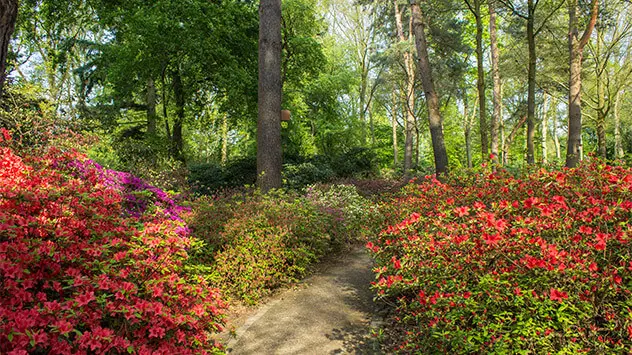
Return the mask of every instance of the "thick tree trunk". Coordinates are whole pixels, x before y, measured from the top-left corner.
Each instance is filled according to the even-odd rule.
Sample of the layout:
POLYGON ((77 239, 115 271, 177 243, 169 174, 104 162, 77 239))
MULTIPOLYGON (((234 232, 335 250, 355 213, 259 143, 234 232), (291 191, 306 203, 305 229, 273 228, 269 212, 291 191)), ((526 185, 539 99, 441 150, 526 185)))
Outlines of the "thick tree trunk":
POLYGON ((569 49, 570 57, 569 62, 570 66, 569 85, 569 120, 567 150, 566 163, 566 167, 575 168, 581 159, 582 151, 581 147, 582 143, 581 137, 582 129, 581 104, 581 76, 583 49, 589 39, 595 24, 598 11, 598 0, 592 0, 591 18, 581 38, 579 38, 577 12, 577 6, 578 0, 569 0, 569 49))
POLYGON ((281 128, 280 119, 282 92, 281 73, 281 0, 261 0, 259 7, 260 24, 259 31, 259 75, 258 100, 257 149, 257 183, 261 190, 266 192, 271 189, 281 187, 282 182, 281 175, 282 156, 281 141, 281 128))
MULTIPOLYGON (((404 166, 404 175, 408 176, 412 167, 413 147, 413 137, 416 124, 416 119, 414 114, 415 106, 414 81, 415 77, 413 55, 408 47, 404 53, 403 52, 406 77, 406 100, 405 98, 406 108, 405 135, 404 166)), ((406 42, 410 40, 404 34, 401 14, 397 0, 394 0, 395 15, 397 34, 400 42, 406 42)))
POLYGON ((622 95, 622 91, 618 91, 616 97, 614 111, 614 129, 615 151, 615 156, 618 160, 624 158, 624 152, 622 144, 621 130, 620 113, 620 102, 622 95))
POLYGON ((154 79, 150 77, 147 83, 147 136, 156 136, 156 126, 157 118, 156 107, 157 97, 155 84, 154 79))
POLYGON ((436 171, 438 178, 448 174, 448 159, 444 141, 442 122, 438 96, 435 90, 434 85, 431 67, 428 54, 424 20, 423 15, 419 6, 415 0, 410 0, 411 9, 413 20, 413 26, 419 60, 418 64, 419 68, 419 72, 423 87, 428 111, 429 124, 433 148, 436 171))
POLYGON ((182 131, 185 114, 185 97, 184 88, 179 70, 175 69, 173 73, 173 86, 176 109, 176 115, 174 120, 172 136, 172 152, 174 159, 184 162, 185 161, 183 151, 183 138, 182 131))
POLYGON ((536 60, 535 31, 534 27, 535 17, 535 7, 534 0, 528 0, 527 34, 529 58, 528 67, 528 88, 527 111, 527 164, 535 164, 535 146, 534 142, 535 134, 535 98, 536 76, 536 60))
POLYGON ((18 9, 18 0, 0 0, 0 98, 1 98, 6 77, 6 61, 8 52, 8 48, 15 26, 18 9))
POLYGON ((479 121, 481 141, 481 151, 483 163, 489 160, 489 149, 488 128, 486 114, 485 76, 483 45, 483 25, 481 11, 481 0, 474 0, 474 14, 476 21, 476 46, 477 68, 477 81, 479 108, 479 121))
POLYGON ((492 160, 494 164, 498 164, 499 160, 499 124, 501 120, 501 103, 502 99, 501 94, 501 83, 499 71, 499 53, 497 37, 495 0, 489 0, 488 4, 490 16, 490 39, 493 85, 493 112, 491 120, 491 126, 490 135, 492 160))

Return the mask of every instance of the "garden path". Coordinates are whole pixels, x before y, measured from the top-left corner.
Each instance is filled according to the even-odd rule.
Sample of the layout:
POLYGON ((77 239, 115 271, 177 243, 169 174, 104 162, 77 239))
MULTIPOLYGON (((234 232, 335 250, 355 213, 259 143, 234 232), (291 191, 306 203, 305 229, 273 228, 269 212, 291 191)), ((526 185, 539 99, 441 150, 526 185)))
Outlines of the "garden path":
POLYGON ((370 328, 378 326, 379 320, 375 315, 377 310, 372 299, 373 295, 369 288, 373 278, 371 261, 364 248, 358 248, 327 264, 319 272, 308 278, 296 287, 282 292, 259 308, 233 321, 237 336, 227 342, 228 353, 242 355, 259 354, 379 354, 376 344, 370 336, 370 328))

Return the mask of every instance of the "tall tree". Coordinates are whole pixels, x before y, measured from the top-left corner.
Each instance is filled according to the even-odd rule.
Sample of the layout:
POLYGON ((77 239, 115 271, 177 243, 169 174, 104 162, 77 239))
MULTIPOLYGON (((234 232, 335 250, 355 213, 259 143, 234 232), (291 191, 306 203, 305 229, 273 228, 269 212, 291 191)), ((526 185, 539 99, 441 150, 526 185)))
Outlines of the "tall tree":
POLYGON ((515 14, 526 22, 526 34, 528 46, 528 76, 527 119, 527 164, 535 164, 535 123, 536 101, 536 75, 537 65, 536 38, 545 27, 551 18, 563 5, 565 0, 558 1, 543 19, 536 29, 536 13, 540 4, 540 0, 527 0, 526 14, 515 5, 512 0, 499 0, 515 14))
POLYGON ((475 18, 476 24, 476 46, 477 68, 477 85, 478 93, 479 115, 479 124, 481 140, 481 152, 483 161, 487 161, 489 157, 489 143, 488 128, 486 110, 485 77, 483 43, 483 25, 481 9, 482 0, 466 0, 464 1, 475 18))
MULTIPOLYGON (((413 57, 410 46, 405 46, 403 56, 406 79, 405 106, 406 111, 405 130, 404 163, 404 175, 407 176, 409 174, 412 167, 413 143, 413 131, 416 127, 415 110, 415 86, 414 82, 415 76, 413 57)), ((410 41, 405 35, 403 30, 402 17, 397 0, 393 0, 395 15, 397 34, 400 43, 406 43, 410 41)))
POLYGON ((493 113, 491 118, 490 131, 491 150, 492 160, 493 164, 498 164, 499 146, 499 131, 501 118, 501 106, 502 102, 501 91, 501 83, 499 67, 499 53, 497 33, 496 6, 496 0, 488 0, 488 5, 490 17, 489 23, 490 33, 490 43, 492 71, 493 85, 493 113))
POLYGON ((615 10, 619 10, 613 18, 609 18, 609 14, 615 12, 614 2, 607 4, 602 4, 599 17, 595 26, 595 42, 589 41, 588 45, 590 61, 594 63, 594 80, 589 80, 585 93, 588 93, 589 99, 585 102, 596 112, 595 125, 597 136, 597 154, 604 159, 607 159, 606 128, 606 120, 613 108, 617 94, 626 86, 630 84, 629 80, 632 75, 632 64, 630 60, 632 56, 631 45, 632 35, 632 25, 629 21, 630 11, 629 6, 622 8, 618 5, 615 10), (590 84, 594 81, 594 89, 590 84))
POLYGON ((265 193, 271 189, 281 187, 281 167, 282 161, 280 116, 282 95, 281 66, 282 37, 281 32, 281 0, 261 0, 259 7, 259 16, 260 20, 259 35, 259 77, 258 100, 257 147, 257 184, 265 193))
POLYGON ((416 0, 410 0, 411 12, 413 20, 413 27, 418 56, 419 75, 421 79, 426 102, 435 163, 436 173, 438 177, 445 176, 448 172, 448 158, 445 146, 439 100, 434 84, 432 71, 429 59, 425 30, 425 20, 420 7, 416 0))
POLYGON ((582 140, 581 136, 582 130, 581 91, 581 75, 583 54, 583 50, 589 40, 596 21, 599 8, 599 0, 592 0, 591 5, 591 12, 590 19, 581 37, 579 37, 578 22, 578 0, 569 0, 568 4, 569 14, 569 52, 570 56, 569 61, 570 66, 569 85, 569 120, 566 163, 566 167, 572 168, 576 167, 580 160, 581 156, 582 140))
POLYGON ((11 40, 17 18, 18 6, 18 0, 0 0, 0 98, 3 92, 3 88, 6 78, 6 62, 9 44, 11 40))

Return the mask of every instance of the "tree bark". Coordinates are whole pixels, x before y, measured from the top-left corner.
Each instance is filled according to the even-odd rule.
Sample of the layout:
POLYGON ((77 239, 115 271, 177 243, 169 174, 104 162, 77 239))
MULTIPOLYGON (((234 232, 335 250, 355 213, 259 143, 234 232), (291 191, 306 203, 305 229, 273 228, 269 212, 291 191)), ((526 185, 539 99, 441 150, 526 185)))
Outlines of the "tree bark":
POLYGON ((483 163, 489 160, 489 149, 488 128, 486 114, 485 77, 483 45, 483 26, 481 14, 481 0, 474 0, 474 14, 476 21, 476 46, 477 68, 477 81, 479 108, 479 121, 481 140, 481 151, 483 163))
POLYGON ((499 161, 499 124, 501 120, 501 103, 502 99, 501 92, 501 83, 499 71, 499 53, 497 36, 495 2, 494 0, 489 0, 488 4, 490 16, 490 39, 493 85, 493 112, 491 120, 491 129, 490 134, 491 146, 492 162, 497 165, 499 161))
POLYGON ((535 5, 534 0, 528 0, 527 34, 529 58, 528 67, 528 88, 527 111, 527 164, 535 164, 535 146, 534 142, 535 134, 535 97, 536 75, 536 63, 537 59, 536 55, 535 36, 535 5))
MULTIPOLYGON (((407 48, 403 54, 404 58, 404 63, 406 75, 406 101, 405 141, 404 160, 404 174, 407 178, 412 167, 413 147, 413 136, 416 123, 416 119, 414 114, 415 106, 414 80, 415 78, 413 56, 409 48, 407 48)), ((397 0, 393 0, 395 11, 395 15, 397 34, 400 42, 407 42, 411 39, 405 36, 403 29, 401 14, 397 0)))
POLYGON ((8 52, 8 48, 15 26, 18 10, 18 0, 0 0, 0 97, 1 99, 6 76, 6 61, 8 52))
POLYGON ((154 80, 150 77, 147 83, 147 132, 148 136, 156 136, 156 127, 157 117, 156 108, 157 96, 155 84, 154 80))
POLYGON ((182 131, 185 114, 185 97, 184 88, 179 70, 177 68, 173 73, 173 86, 176 109, 176 115, 174 120, 172 136, 172 152, 174 159, 184 162, 185 161, 183 151, 183 138, 182 131))
POLYGON ((429 60, 425 30, 424 18, 419 6, 415 0, 410 0, 411 9, 413 20, 413 27, 416 41, 416 45, 419 58, 418 62, 419 70, 428 110, 428 114, 429 124, 433 148, 436 171, 437 177, 440 178, 448 173, 448 159, 444 141, 442 122, 438 96, 435 90, 430 62, 429 60))
POLYGON ((569 119, 566 167, 572 168, 576 167, 580 160, 582 151, 581 147, 582 143, 581 135, 582 129, 581 102, 581 74, 583 50, 589 39, 596 22, 598 10, 598 0, 592 0, 591 18, 580 40, 579 33, 577 26, 578 21, 577 14, 578 0, 569 0, 569 52, 570 56, 569 61, 570 66, 569 85, 569 119))
POLYGON ((281 141, 281 129, 280 118, 282 94, 281 69, 281 0, 261 0, 259 7, 260 24, 259 31, 259 69, 258 102, 257 147, 257 182, 259 187, 263 192, 267 192, 271 189, 281 187, 282 182, 281 175, 282 156, 281 141))

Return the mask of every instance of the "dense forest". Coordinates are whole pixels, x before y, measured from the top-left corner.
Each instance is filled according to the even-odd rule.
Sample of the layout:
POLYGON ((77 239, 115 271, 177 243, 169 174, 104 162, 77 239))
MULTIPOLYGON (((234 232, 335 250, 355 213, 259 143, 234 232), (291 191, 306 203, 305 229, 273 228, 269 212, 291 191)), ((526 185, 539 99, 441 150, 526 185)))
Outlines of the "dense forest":
MULTIPOLYGON (((348 174, 353 164, 394 177, 410 171, 427 172, 475 166, 490 160, 505 166, 521 168, 529 164, 574 165, 588 153, 607 159, 624 159, 630 148, 631 27, 629 2, 565 1, 425 1, 417 3, 290 0, 283 2, 281 51, 282 109, 291 111, 291 120, 282 123, 281 138, 285 175, 322 179, 348 174)), ((186 167, 198 177, 220 184, 225 170, 250 171, 256 157, 258 4, 250 1, 42 1, 20 1, 13 33, 7 25, 11 12, 3 10, 3 24, 6 52, 6 82, 2 102, 5 112, 21 106, 22 117, 2 116, 2 126, 28 128, 30 113, 23 109, 41 110, 47 122, 36 122, 54 130, 63 126, 99 138, 87 154, 106 166, 148 177, 159 171, 186 167)), ((3 1, 3 8, 11 9, 13 1, 3 1)))
MULTIPOLYGON (((623 0, 0 0, 0 354, 226 354, 228 339, 242 335, 229 328, 240 308, 258 305, 339 259, 365 271, 373 281, 357 280, 379 308, 380 321, 364 320, 360 332, 331 327, 326 334, 291 322, 299 319, 312 324, 330 295, 354 309, 354 292, 333 276, 318 298, 299 304, 297 314, 283 318, 283 327, 342 351, 361 353, 360 344, 377 353, 431 354, 514 353, 528 354, 629 353, 632 346, 632 57, 632 1, 623 0)), ((259 324, 268 335, 294 341, 259 324)), ((346 319, 337 309, 328 317, 346 319)))

